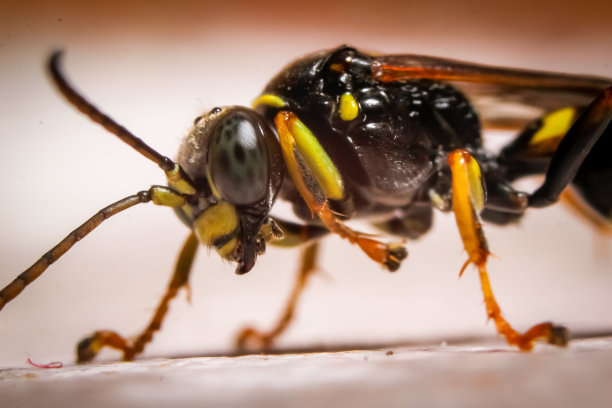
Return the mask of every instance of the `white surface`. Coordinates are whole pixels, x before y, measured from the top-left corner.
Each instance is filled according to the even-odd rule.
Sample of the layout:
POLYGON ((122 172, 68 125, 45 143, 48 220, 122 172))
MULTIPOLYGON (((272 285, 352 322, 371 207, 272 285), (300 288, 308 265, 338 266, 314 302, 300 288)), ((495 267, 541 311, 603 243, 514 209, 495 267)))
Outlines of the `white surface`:
MULTIPOLYGON (((96 104, 164 154, 172 155, 196 115, 218 104, 249 104, 270 77, 289 61, 311 51, 348 43, 373 51, 423 53, 498 64, 612 76, 611 24, 612 6, 608 0, 590 2, 588 7, 574 1, 540 2, 493 2, 489 0, 414 4, 405 1, 367 3, 311 2, 294 7, 285 0, 261 5, 254 2, 110 2, 75 5, 73 1, 0 2, 0 152, 2 156, 0 215, 0 286, 10 281, 76 226, 106 204, 153 184, 165 182, 159 169, 68 106, 50 85, 42 66, 55 47, 66 49, 64 68, 71 81, 96 104)), ((143 206, 119 215, 86 238, 0 313, 0 367, 23 366, 29 356, 35 361, 72 360, 75 342, 95 329, 110 328, 130 336, 144 326, 165 286, 177 252, 187 232, 168 209, 143 206)), ((452 218, 436 214, 434 230, 419 242, 408 244, 410 256, 396 275, 382 271, 355 248, 334 238, 327 240, 321 262, 322 273, 312 281, 298 311, 298 319, 279 345, 285 347, 388 342, 472 335, 494 336, 494 328, 486 321, 476 274, 469 270, 460 281, 456 278, 465 256, 452 218)), ((575 331, 612 328, 612 243, 560 206, 530 212, 519 227, 486 229, 494 254, 490 268, 494 290, 508 319, 521 330, 541 321, 554 320, 575 331)), ((164 328, 147 352, 151 356, 231 351, 234 334, 247 322, 269 328, 285 300, 296 268, 296 251, 270 249, 248 276, 234 276, 232 265, 223 264, 214 253, 199 252, 193 275, 193 305, 187 306, 182 295, 174 304, 164 328)))
POLYGON ((232 358, 214 357, 145 360, 132 363, 98 364, 44 370, 31 368, 0 371, 0 391, 3 407, 61 406, 66 407, 184 407, 203 406, 226 407, 325 407, 329 406, 372 407, 515 407, 522 406, 557 407, 609 407, 612 403, 612 389, 608 386, 612 367, 612 338, 575 341, 567 350, 541 346, 531 353, 521 353, 503 346, 487 345, 413 347, 328 353, 273 355, 252 355, 232 358))

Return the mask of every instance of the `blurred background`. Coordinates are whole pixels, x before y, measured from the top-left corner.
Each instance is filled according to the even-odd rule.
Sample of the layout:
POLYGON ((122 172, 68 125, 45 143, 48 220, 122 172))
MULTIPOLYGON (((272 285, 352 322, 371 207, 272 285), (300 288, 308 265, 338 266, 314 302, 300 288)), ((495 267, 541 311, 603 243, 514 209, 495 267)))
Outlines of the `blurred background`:
MULTIPOLYGON (((196 116, 216 105, 249 104, 269 79, 294 57, 345 43, 381 53, 421 53, 507 66, 612 76, 612 4, 605 0, 589 2, 588 7, 576 1, 442 1, 312 2, 190 1, 126 2, 0 1, 0 6, 0 151, 2 155, 0 214, 0 286, 4 286, 77 226, 107 204, 165 180, 158 168, 66 104, 50 84, 43 64, 53 49, 65 49, 64 69, 73 84, 95 104, 163 154, 172 156, 196 116)), ((495 326, 487 323, 476 273, 470 268, 459 281, 458 271, 466 258, 451 215, 436 214, 434 230, 419 242, 408 242, 409 257, 398 272, 392 275, 368 260, 359 250, 333 237, 325 239, 319 274, 312 279, 292 325, 278 347, 331 347, 346 344, 437 342, 469 336, 495 337, 495 326)), ((169 209, 145 204, 114 217, 77 245, 0 313, 0 367, 22 366, 28 357, 37 362, 72 361, 75 342, 96 329, 114 329, 125 335, 135 334, 147 323, 167 283, 179 249, 188 232, 169 209)), ((563 324, 577 333, 612 329, 612 241, 560 205, 547 209, 530 211, 519 226, 486 229, 494 257, 489 264, 493 287, 507 319, 520 330, 547 319, 563 324)), ((147 357, 232 352, 235 333, 247 323, 266 329, 275 321, 287 297, 297 269, 298 251, 270 248, 247 276, 235 276, 233 267, 205 249, 200 251, 192 274, 192 303, 188 305, 183 292, 173 304, 165 325, 146 352, 147 357)), ((103 358, 120 358, 109 351, 103 358)))

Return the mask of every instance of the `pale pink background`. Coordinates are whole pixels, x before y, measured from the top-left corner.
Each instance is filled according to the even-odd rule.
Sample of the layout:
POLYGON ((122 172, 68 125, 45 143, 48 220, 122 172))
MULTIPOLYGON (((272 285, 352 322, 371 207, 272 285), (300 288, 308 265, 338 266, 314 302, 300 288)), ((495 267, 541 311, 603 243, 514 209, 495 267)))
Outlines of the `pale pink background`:
MULTIPOLYGON (((282 1, 257 4, 253 2, 103 2, 75 7, 71 2, 20 2, 0 1, 0 152, 2 156, 0 215, 0 287, 11 280, 69 232, 103 206, 164 179, 158 168, 66 105, 50 85, 42 65, 54 48, 66 49, 64 67, 72 82, 93 102, 160 151, 171 156, 196 115, 218 104, 249 104, 271 76, 292 59, 311 51, 346 43, 383 53, 402 52, 430 54, 504 65, 612 76, 612 7, 608 1, 565 1, 545 2, 515 1, 502 4, 490 1, 396 2, 302 2, 298 7, 282 1)), ((0 313, 0 367, 23 365, 28 357, 43 363, 52 360, 72 361, 74 342, 95 329, 110 328, 131 335, 144 326, 167 282, 178 249, 187 233, 170 210, 149 205, 121 214, 85 239, 0 313)), ((409 244, 410 257, 395 275, 381 270, 356 249, 334 238, 327 239, 321 264, 323 272, 312 281, 299 310, 298 319, 279 345, 284 347, 445 339, 471 335, 495 336, 492 324, 487 325, 476 274, 470 269, 460 281, 456 278, 465 256, 451 217, 438 214, 434 231, 419 242, 409 244)), ((492 259, 490 268, 495 292, 509 320, 521 329, 550 318, 577 331, 612 329, 612 243, 560 206, 530 212, 520 227, 486 229, 492 250, 500 259, 492 259)), ((149 356, 231 351, 234 333, 247 322, 269 327, 287 296, 296 268, 297 251, 270 249, 248 276, 239 277, 213 253, 201 251, 193 272, 191 306, 181 296, 173 305, 169 319, 147 352, 149 356)))

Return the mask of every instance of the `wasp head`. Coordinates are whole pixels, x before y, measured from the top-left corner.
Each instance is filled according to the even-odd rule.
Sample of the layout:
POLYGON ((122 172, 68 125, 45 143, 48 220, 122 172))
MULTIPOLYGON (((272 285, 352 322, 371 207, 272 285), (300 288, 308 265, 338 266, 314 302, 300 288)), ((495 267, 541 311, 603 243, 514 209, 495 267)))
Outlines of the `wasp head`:
POLYGON ((214 108, 214 109, 196 119, 193 128, 182 144, 178 156, 178 163, 194 182, 199 200, 177 210, 181 219, 190 226, 203 244, 214 247, 223 258, 238 263, 236 271, 239 275, 248 272, 254 265, 257 255, 264 252, 266 240, 278 238, 282 234, 268 215, 281 186, 284 170, 281 152, 275 132, 263 117, 251 109, 240 107, 214 108))

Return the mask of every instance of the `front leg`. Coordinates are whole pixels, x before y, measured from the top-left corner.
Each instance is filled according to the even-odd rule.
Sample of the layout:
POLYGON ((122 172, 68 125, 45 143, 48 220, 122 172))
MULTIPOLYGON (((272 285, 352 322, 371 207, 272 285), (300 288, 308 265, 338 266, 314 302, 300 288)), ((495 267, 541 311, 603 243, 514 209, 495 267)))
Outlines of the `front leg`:
POLYGON ((402 243, 384 243, 367 234, 352 229, 345 225, 330 207, 328 199, 341 200, 346 199, 342 177, 334 164, 316 138, 294 113, 281 110, 274 119, 288 172, 296 188, 312 213, 318 217, 327 229, 361 248, 364 253, 390 271, 398 270, 402 260, 406 258, 407 252, 402 243), (314 191, 317 187, 321 191, 314 191))
POLYGON ((485 200, 479 167, 476 161, 467 150, 455 150, 449 154, 448 161, 453 175, 452 196, 452 205, 458 227, 468 258, 460 272, 460 276, 469 264, 474 264, 478 269, 488 317, 495 322, 498 333, 504 335, 508 344, 517 346, 524 351, 532 349, 534 340, 545 339, 548 343, 564 347, 568 341, 568 332, 563 326, 556 326, 549 322, 536 325, 523 334, 519 333, 504 319, 500 308, 493 294, 487 271, 487 260, 490 253, 486 239, 478 215, 484 206, 485 200))

